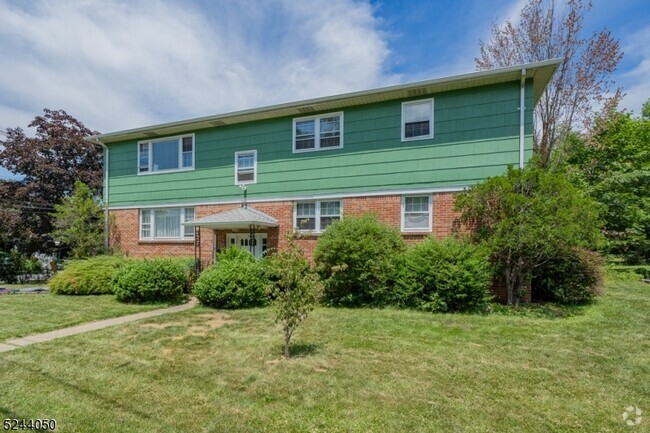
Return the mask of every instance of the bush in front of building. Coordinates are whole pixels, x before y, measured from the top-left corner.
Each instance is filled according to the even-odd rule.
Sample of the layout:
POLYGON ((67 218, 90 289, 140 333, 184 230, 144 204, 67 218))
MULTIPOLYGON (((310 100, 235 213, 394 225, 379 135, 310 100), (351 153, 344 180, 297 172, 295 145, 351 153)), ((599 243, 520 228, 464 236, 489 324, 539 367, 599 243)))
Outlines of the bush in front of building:
POLYGON ((187 270, 179 259, 158 258, 156 259, 132 260, 123 265, 114 276, 112 282, 112 288, 118 300, 124 302, 142 303, 165 302, 177 302, 182 300, 184 290, 188 283, 188 275, 187 270))
POLYGON ((377 306, 384 305, 390 301, 393 280, 398 268, 399 257, 406 247, 400 233, 395 229, 381 222, 375 215, 367 214, 359 217, 353 216, 347 217, 329 226, 319 238, 314 254, 317 271, 325 283, 323 303, 336 306, 377 306))
POLYGON ((268 299, 265 288, 267 283, 264 272, 262 263, 254 258, 252 254, 234 247, 230 247, 223 252, 218 254, 214 265, 209 267, 201 273, 193 287, 193 295, 204 305, 215 308, 232 309, 256 307, 268 305, 268 299))
POLYGON ((112 293, 112 288, 111 283, 114 276, 117 272, 128 260, 121 256, 97 256, 89 259, 73 260, 67 263, 64 270, 59 272, 49 280, 49 286, 52 293, 62 295, 93 295, 108 294, 112 293))
POLYGON ((471 244, 461 239, 449 237, 441 241, 431 237, 406 252, 403 256, 394 291, 394 305, 435 312, 483 312, 488 306, 490 301, 489 286, 491 278, 491 269, 488 261, 489 251, 484 246, 471 244))
POLYGON ((582 248, 573 248, 558 253, 533 271, 532 288, 533 301, 550 301, 565 304, 579 304, 589 302, 601 294, 604 282, 603 259, 598 253, 582 248))

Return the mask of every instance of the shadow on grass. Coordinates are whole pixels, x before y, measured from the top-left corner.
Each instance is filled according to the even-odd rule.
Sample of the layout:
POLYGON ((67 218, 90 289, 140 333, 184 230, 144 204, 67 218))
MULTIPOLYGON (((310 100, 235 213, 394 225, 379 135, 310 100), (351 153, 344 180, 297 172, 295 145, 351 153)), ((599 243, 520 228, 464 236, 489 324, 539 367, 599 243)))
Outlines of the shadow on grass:
MULTIPOLYGON (((124 402, 117 399, 104 396, 102 393, 70 381, 67 381, 50 373, 37 369, 22 366, 20 367, 31 372, 34 377, 41 377, 42 382, 53 384, 72 392, 80 394, 81 397, 102 407, 108 411, 115 410, 130 414, 135 418, 143 419, 154 423, 165 428, 165 431, 172 431, 171 425, 152 414, 135 409, 130 402, 124 402)), ((0 414, 6 408, 0 408, 0 414)), ((16 364, 14 361, 8 361, 11 363, 16 364)))
MULTIPOLYGON (((293 358, 304 357, 316 354, 319 350, 319 346, 315 344, 299 343, 291 343, 289 349, 290 353, 290 357, 293 358)), ((284 352, 284 345, 278 347, 279 352, 283 354, 284 352)))
POLYGON ((591 306, 595 305, 596 301, 592 301, 576 305, 564 305, 552 303, 539 303, 521 304, 518 306, 507 306, 495 303, 491 304, 491 314, 510 316, 526 317, 548 319, 562 319, 571 317, 584 315, 591 306))

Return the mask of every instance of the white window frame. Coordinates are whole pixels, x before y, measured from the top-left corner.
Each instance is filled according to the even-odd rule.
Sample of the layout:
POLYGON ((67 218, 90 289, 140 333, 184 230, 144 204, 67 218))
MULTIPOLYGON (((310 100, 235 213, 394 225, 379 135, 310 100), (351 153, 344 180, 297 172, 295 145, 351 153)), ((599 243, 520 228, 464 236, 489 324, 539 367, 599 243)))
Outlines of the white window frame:
POLYGON ((151 175, 187 171, 191 171, 195 169, 195 153, 196 145, 195 134, 184 134, 184 135, 165 137, 138 141, 137 146, 137 162, 136 171, 138 175, 151 175), (175 139, 178 141, 178 168, 153 171, 153 145, 157 142, 170 141, 175 139), (192 165, 188 167, 183 167, 183 138, 192 137, 192 165), (140 148, 142 144, 148 144, 148 171, 140 172, 140 148))
POLYGON ((330 113, 313 116, 302 117, 293 119, 292 140, 292 147, 293 153, 299 153, 342 149, 344 144, 344 112, 333 112, 335 113, 330 113), (320 121, 322 118, 333 117, 338 115, 340 128, 339 133, 340 135, 339 146, 333 147, 328 147, 320 148, 320 121), (296 149, 296 123, 298 122, 312 120, 315 122, 314 129, 314 133, 315 147, 310 149, 296 149))
POLYGON ((249 150, 243 151, 235 152, 234 163, 234 179, 235 185, 240 185, 255 184, 257 181, 257 150, 249 150), (238 167, 238 156, 244 154, 251 154, 252 153, 254 158, 253 167, 253 180, 245 181, 238 181, 238 174, 240 169, 238 167))
POLYGON ((433 139, 434 135, 434 98, 429 98, 427 99, 423 99, 411 101, 403 102, 401 109, 401 142, 412 141, 427 139, 433 139), (408 106, 424 104, 425 103, 430 104, 430 116, 429 120, 430 124, 429 130, 429 134, 425 136, 409 137, 405 137, 406 131, 405 113, 408 106))
POLYGON ((432 202, 432 196, 425 194, 415 194, 411 195, 403 195, 401 199, 401 232, 432 232, 433 209, 432 202), (426 229, 420 228, 405 228, 405 216, 406 212, 405 208, 406 198, 410 198, 413 197, 426 197, 428 200, 428 225, 426 229))
POLYGON ((194 241, 194 231, 190 237, 185 235, 185 226, 182 224, 186 222, 186 209, 193 209, 194 214, 194 218, 196 218, 196 209, 193 207, 182 207, 178 208, 149 208, 139 209, 139 241, 157 241, 161 240, 166 241, 194 241), (155 210, 169 210, 171 209, 180 209, 180 236, 176 237, 155 237, 155 210), (142 237, 143 226, 142 219, 143 212, 149 212, 149 224, 148 222, 150 237, 142 237))
POLYGON ((321 227, 321 202, 339 202, 339 220, 343 220, 343 200, 337 199, 327 199, 329 200, 307 201, 301 201, 294 203, 296 204, 293 209, 293 226, 294 230, 303 233, 322 233, 321 227), (313 230, 309 229, 300 229, 297 224, 297 208, 299 203, 315 203, 315 227, 313 230))

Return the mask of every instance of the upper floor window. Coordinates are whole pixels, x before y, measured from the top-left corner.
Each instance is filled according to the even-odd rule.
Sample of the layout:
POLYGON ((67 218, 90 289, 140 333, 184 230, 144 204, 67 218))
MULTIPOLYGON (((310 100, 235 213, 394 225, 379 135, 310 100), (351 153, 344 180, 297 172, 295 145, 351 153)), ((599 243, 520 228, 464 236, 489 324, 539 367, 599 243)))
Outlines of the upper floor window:
POLYGON ((257 153, 255 149, 251 151, 235 152, 235 184, 238 185, 256 183, 257 153))
POLYGON ((304 202, 296 203, 294 218, 294 228, 301 231, 307 231, 322 232, 332 223, 341 219, 341 201, 316 201, 314 202, 304 202))
POLYGON ((293 119, 293 151, 297 152, 343 148, 343 113, 330 113, 330 114, 301 118, 293 119))
POLYGON ((138 143, 138 174, 145 174, 159 172, 166 172, 184 170, 190 170, 194 168, 194 134, 182 136, 165 138, 152 140, 142 141, 138 143))
POLYGON ((420 139, 433 138, 433 99, 420 100, 409 102, 402 103, 402 141, 415 140, 420 139))
POLYGON ((181 240, 185 239, 189 240, 194 238, 194 227, 190 226, 184 226, 183 223, 194 220, 194 208, 164 208, 162 209, 140 209, 140 239, 144 240, 167 239, 181 240))
POLYGON ((432 228, 432 222, 431 213, 432 208, 431 203, 431 196, 427 195, 421 196, 404 196, 402 199, 402 222, 401 227, 402 231, 430 232, 432 228))

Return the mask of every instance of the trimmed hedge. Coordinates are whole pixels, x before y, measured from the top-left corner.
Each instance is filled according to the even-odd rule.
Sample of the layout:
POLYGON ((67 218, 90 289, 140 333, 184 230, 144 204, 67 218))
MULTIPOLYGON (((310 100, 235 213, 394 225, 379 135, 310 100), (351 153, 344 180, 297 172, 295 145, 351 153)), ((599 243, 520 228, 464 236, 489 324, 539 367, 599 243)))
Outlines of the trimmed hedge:
POLYGON ((111 294, 112 290, 111 281, 121 266, 128 262, 127 258, 118 256, 99 256, 81 260, 75 260, 71 261, 66 265, 64 270, 59 272, 49 280, 49 286, 52 293, 62 295, 90 295, 111 294))
POLYGON ((603 260, 599 254, 585 249, 576 248, 560 253, 533 271, 532 290, 533 301, 550 301, 565 304, 579 304, 591 301, 601 294, 604 281, 603 260))
POLYGON ((268 301, 265 288, 267 281, 265 277, 262 263, 256 260, 249 252, 230 247, 218 255, 216 263, 202 272, 193 287, 193 293, 202 304, 215 308, 232 309, 256 307, 267 305, 268 301))
POLYGON ((484 247, 450 237, 440 241, 430 237, 404 254, 394 293, 396 305, 434 312, 482 312, 488 307, 491 297, 488 290, 491 277, 491 269, 488 261, 489 253, 484 247))
POLYGON ((386 305, 391 297, 390 288, 398 267, 399 258, 406 246, 399 232, 395 229, 379 221, 376 215, 368 214, 359 217, 347 217, 329 226, 319 238, 314 253, 314 259, 317 271, 325 283, 323 300, 326 304, 338 306, 371 306, 386 305))
POLYGON ((144 303, 151 302, 176 302, 182 299, 184 291, 188 284, 188 270, 183 264, 183 259, 145 259, 130 261, 119 269, 112 281, 112 288, 118 300, 124 302, 144 303))

